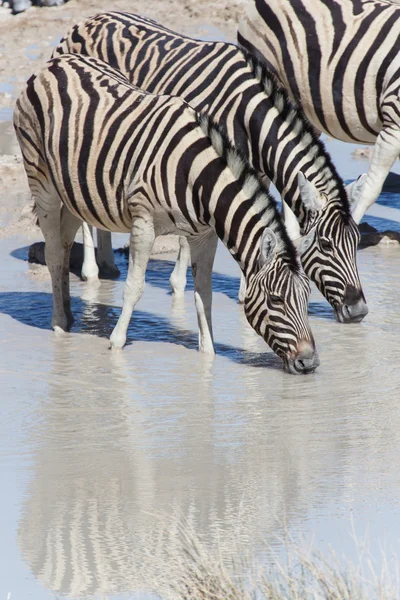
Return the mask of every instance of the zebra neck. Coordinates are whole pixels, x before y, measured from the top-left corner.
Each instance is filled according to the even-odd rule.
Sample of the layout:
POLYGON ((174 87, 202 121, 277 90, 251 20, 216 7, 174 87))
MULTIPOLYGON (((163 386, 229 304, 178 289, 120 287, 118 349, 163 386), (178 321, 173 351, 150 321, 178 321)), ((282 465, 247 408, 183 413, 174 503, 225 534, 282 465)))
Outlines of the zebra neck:
POLYGON ((236 104, 235 116, 233 130, 227 121, 226 126, 235 143, 247 157, 252 167, 258 172, 265 175, 274 183, 282 198, 297 216, 302 233, 307 229, 309 217, 300 197, 297 175, 301 170, 320 192, 328 195, 330 200, 339 200, 343 195, 339 188, 341 182, 322 143, 309 123, 302 111, 291 103, 285 91, 275 82, 274 78, 263 73, 257 76, 257 67, 250 64, 247 69, 248 87, 242 91, 240 100, 236 104))
POLYGON ((275 202, 269 194, 260 188, 254 195, 246 194, 246 188, 254 186, 254 181, 243 183, 243 179, 239 180, 233 180, 223 174, 220 178, 225 178, 225 185, 221 185, 220 181, 214 181, 206 174, 201 181, 197 180, 193 190, 193 197, 197 199, 199 210, 199 221, 205 222, 215 230, 217 235, 237 262, 245 276, 247 280, 258 271, 258 261, 260 254, 260 244, 262 235, 266 227, 270 228, 276 236, 276 253, 286 256, 293 265, 297 265, 296 253, 286 233, 284 226, 281 221, 275 202))

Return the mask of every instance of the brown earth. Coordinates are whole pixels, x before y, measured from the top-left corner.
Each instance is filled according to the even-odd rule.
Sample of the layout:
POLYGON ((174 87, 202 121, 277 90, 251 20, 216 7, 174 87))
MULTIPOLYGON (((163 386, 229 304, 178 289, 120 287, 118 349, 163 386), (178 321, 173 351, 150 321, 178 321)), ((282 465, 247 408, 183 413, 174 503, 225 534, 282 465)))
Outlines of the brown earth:
POLYGON ((110 4, 104 0, 71 0, 61 7, 33 7, 14 17, 8 9, 0 7, 0 84, 12 83, 13 89, 0 92, 0 109, 11 108, 16 95, 22 88, 28 77, 39 69, 50 56, 54 45, 75 23, 97 13, 111 10, 135 12, 146 15, 175 30, 192 35, 201 35, 203 29, 211 26, 220 29, 227 38, 234 39, 238 20, 243 13, 247 0, 161 0, 117 0, 110 4))

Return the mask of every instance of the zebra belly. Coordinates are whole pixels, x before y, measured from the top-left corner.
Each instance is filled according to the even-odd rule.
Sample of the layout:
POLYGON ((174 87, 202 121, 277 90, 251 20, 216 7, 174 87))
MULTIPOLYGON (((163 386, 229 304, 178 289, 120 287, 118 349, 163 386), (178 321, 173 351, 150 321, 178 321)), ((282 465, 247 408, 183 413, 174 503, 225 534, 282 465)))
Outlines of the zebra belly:
POLYGON ((327 124, 327 128, 324 128, 317 118, 311 113, 310 115, 306 109, 305 111, 306 115, 312 124, 317 125, 319 129, 328 135, 344 142, 367 144, 374 144, 378 135, 382 128, 382 122, 376 123, 373 127, 376 132, 375 135, 369 132, 359 123, 350 122, 351 133, 350 137, 343 129, 338 122, 336 116, 330 120, 328 115, 327 124))
POLYGON ((114 199, 107 198, 105 201, 92 195, 79 199, 60 194, 61 200, 68 208, 76 216, 96 228, 117 233, 130 233, 133 220, 128 211, 125 203, 121 203, 120 210, 114 199))
POLYGON ((173 234, 188 237, 204 234, 210 232, 210 226, 196 223, 194 228, 192 224, 186 219, 183 214, 177 211, 162 211, 158 210, 153 214, 155 232, 157 236, 173 234))

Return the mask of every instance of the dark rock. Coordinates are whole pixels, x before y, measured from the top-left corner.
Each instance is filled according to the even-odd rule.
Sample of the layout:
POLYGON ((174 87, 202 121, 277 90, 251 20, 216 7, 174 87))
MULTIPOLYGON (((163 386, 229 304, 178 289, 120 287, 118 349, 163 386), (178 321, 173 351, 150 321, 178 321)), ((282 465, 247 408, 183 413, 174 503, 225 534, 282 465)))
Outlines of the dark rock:
POLYGON ((361 239, 359 244, 358 247, 359 249, 363 249, 367 247, 372 246, 379 244, 380 241, 383 235, 379 232, 372 232, 370 233, 364 233, 361 235, 361 239))
MULTIPOLYGON (((70 261, 70 271, 80 276, 81 271, 83 262, 83 244, 75 242, 74 243, 71 250, 70 261)), ((36 242, 29 247, 28 258, 28 262, 46 265, 45 256, 45 242, 36 242)))
POLYGON ((384 232, 379 232, 373 228, 374 231, 361 234, 361 239, 358 248, 361 249, 371 246, 377 245, 386 241, 388 241, 387 239, 382 242, 382 238, 387 238, 395 243, 396 242, 400 244, 400 233, 395 231, 388 230, 384 232))
MULTIPOLYGON (((70 271, 79 277, 81 276, 81 273, 83 261, 83 244, 81 243, 74 242, 71 250, 70 261, 70 271)), ((45 249, 45 242, 36 242, 29 247, 28 256, 28 261, 37 264, 46 265, 44 247, 45 249)), ((119 276, 120 272, 117 268, 111 270, 101 265, 99 267, 99 276, 105 279, 115 278, 119 276)), ((96 249, 95 252, 97 254, 96 249)))
POLYGON ((359 230, 361 234, 366 233, 374 233, 378 231, 378 230, 366 222, 364 222, 359 224, 359 230))

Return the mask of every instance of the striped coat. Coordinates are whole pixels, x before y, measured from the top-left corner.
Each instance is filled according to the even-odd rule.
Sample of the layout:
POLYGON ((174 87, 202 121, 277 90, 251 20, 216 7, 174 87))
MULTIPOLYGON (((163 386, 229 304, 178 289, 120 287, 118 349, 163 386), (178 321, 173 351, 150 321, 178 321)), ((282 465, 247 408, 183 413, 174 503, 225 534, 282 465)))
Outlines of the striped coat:
POLYGON ((121 316, 111 336, 111 346, 118 349, 124 345, 133 309, 143 292, 145 271, 155 237, 167 233, 177 233, 187 237, 190 245, 201 351, 214 353, 211 318, 211 273, 218 235, 239 264, 246 278, 247 290, 244 309, 248 321, 282 359, 287 369, 292 373, 315 371, 318 361, 307 315, 309 283, 300 267, 294 247, 288 237, 274 201, 261 185, 256 175, 219 129, 205 117, 200 116, 179 98, 146 94, 134 87, 117 71, 97 59, 75 55, 65 55, 52 60, 37 76, 32 76, 16 104, 14 123, 46 245, 46 260, 52 277, 53 297, 53 329, 63 330, 72 325, 68 276, 69 254, 77 229, 83 220, 94 226, 107 230, 131 233, 129 266, 121 316), (60 200, 64 206, 60 217, 60 200))
POLYGON ((352 214, 358 223, 367 209, 378 197, 387 174, 400 153, 400 7, 385 1, 361 0, 256 0, 251 2, 247 15, 239 26, 238 39, 240 45, 250 51, 276 74, 295 101, 301 105, 312 124, 318 129, 338 139, 349 142, 375 144, 370 166, 359 201, 352 214))
POLYGON ((230 137, 258 172, 274 182, 286 203, 298 217, 301 231, 306 236, 298 246, 304 270, 315 283, 334 308, 337 319, 344 322, 361 320, 367 312, 356 265, 356 248, 359 234, 350 216, 350 209, 346 191, 327 153, 302 113, 291 104, 285 92, 277 85, 273 76, 257 61, 234 45, 221 42, 202 42, 174 33, 149 19, 124 13, 111 12, 98 15, 74 26, 53 53, 74 52, 98 57, 124 73, 131 82, 152 93, 179 95, 197 110, 206 110, 211 117, 225 127, 230 137))

